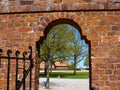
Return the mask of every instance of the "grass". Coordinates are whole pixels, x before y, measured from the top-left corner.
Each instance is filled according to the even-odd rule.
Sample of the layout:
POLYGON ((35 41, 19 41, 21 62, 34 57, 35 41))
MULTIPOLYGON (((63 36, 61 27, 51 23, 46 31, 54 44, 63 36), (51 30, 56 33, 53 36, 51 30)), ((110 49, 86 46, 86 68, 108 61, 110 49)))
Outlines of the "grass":
MULTIPOLYGON (((58 78, 59 75, 61 77, 59 78, 63 78, 74 79, 88 79, 89 77, 89 72, 77 72, 75 76, 73 73, 74 72, 51 72, 50 74, 50 78, 58 78)), ((45 78, 44 73, 42 71, 40 74, 40 78, 45 78)))

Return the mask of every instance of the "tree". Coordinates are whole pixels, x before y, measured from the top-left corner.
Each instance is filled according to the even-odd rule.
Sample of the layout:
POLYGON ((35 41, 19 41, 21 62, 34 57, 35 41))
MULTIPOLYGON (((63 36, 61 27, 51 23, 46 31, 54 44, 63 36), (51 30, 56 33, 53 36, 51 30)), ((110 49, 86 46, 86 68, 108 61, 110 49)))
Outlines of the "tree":
POLYGON ((70 27, 74 30, 72 30, 73 36, 71 40, 70 39, 70 44, 69 45, 71 46, 70 59, 72 62, 72 63, 74 70, 74 76, 76 74, 76 70, 77 64, 83 60, 86 56, 87 52, 88 54, 87 50, 88 50, 86 46, 85 48, 82 44, 83 41, 81 41, 80 35, 78 31, 76 30, 74 29, 76 28, 70 27))
POLYGON ((66 60, 66 56, 67 58, 69 54, 68 53, 70 49, 69 48, 68 43, 71 39, 72 34, 70 30, 69 29, 69 25, 65 24, 61 24, 63 25, 58 25, 54 27, 53 28, 48 34, 46 40, 45 39, 43 43, 40 47, 40 60, 44 61, 45 63, 45 69, 44 73, 47 77, 46 86, 46 88, 49 88, 49 71, 51 67, 51 65, 54 65, 55 60, 59 58, 62 60, 66 60))
POLYGON ((87 55, 84 61, 84 66, 87 66, 88 69, 89 65, 89 56, 87 55))
POLYGON ((45 69, 44 73, 47 77, 46 86, 46 88, 49 88, 49 70, 50 70, 52 65, 55 65, 55 60, 59 59, 62 60, 69 60, 73 61, 74 70, 74 74, 76 74, 76 67, 79 62, 85 57, 85 53, 87 53, 82 51, 85 51, 81 49, 83 49, 81 45, 80 38, 80 36, 76 34, 78 34, 80 33, 76 33, 76 32, 75 28, 71 27, 72 26, 65 24, 61 24, 63 25, 58 25, 52 28, 48 34, 46 40, 45 39, 43 43, 40 47, 40 60, 44 61, 45 63, 45 69))

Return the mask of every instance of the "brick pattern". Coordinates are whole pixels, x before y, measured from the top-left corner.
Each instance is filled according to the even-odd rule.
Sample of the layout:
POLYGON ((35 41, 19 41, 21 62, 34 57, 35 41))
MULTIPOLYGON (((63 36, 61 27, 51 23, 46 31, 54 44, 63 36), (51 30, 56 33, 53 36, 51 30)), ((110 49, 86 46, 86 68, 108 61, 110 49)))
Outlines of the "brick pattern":
MULTIPOLYGON (((90 39, 91 43, 91 52, 92 78, 92 85, 95 89, 96 90, 119 90, 120 80, 120 29, 120 11, 100 11, 102 12, 96 11, 91 11, 86 12, 61 12, 41 13, 32 13, 26 14, 28 13, 20 14, 6 14, 0 15, 0 48, 3 48, 4 50, 11 49, 14 51, 18 49, 22 52, 25 50, 27 51, 28 50, 27 46, 32 44, 33 48, 33 54, 34 62, 33 83, 33 89, 38 90, 38 88, 34 86, 38 86, 39 71, 39 67, 36 54, 36 42, 41 38, 39 37, 44 35, 44 30, 49 23, 55 20, 62 18, 66 18, 72 20, 78 24, 81 28, 82 32, 82 35, 86 36, 89 41, 90 39)), ((5 90, 6 81, 4 77, 7 75, 3 72, 5 72, 5 68, 6 62, 2 60, 2 68, 0 68, 0 88, 1 90, 5 90)), ((101 0, 104 2, 107 0, 101 0)), ((13 90, 15 89, 10 89, 13 90)))
POLYGON ((33 5, 33 0, 31 1, 25 0, 27 1, 20 1, 20 5, 33 5))
POLYGON ((8 1, 4 0, 0 0, 0 13, 13 12, 23 12, 38 11, 46 11, 61 10, 107 10, 120 9, 120 0, 6 0, 8 1))

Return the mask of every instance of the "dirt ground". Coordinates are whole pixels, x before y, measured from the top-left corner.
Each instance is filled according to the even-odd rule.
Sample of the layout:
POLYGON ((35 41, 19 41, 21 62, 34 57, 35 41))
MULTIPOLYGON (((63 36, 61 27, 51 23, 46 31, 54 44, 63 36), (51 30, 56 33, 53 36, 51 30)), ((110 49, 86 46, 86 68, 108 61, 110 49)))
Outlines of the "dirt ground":
POLYGON ((45 83, 46 79, 44 78, 40 78, 39 83, 40 81, 40 85, 39 90, 89 90, 89 79, 64 79, 58 78, 54 79, 50 79, 50 89, 45 89, 45 83))

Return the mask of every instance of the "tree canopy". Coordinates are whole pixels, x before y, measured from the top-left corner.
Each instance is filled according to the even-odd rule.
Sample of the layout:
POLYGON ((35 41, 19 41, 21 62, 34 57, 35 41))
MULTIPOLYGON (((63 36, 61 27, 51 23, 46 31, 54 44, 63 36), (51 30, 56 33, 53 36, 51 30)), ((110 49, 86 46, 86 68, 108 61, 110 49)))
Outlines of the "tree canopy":
POLYGON ((74 74, 76 74, 76 68, 78 63, 85 59, 87 54, 88 54, 88 47, 87 47, 83 45, 83 40, 82 42, 81 37, 78 31, 79 30, 77 30, 73 27, 71 27, 73 34, 72 39, 70 41, 69 47, 71 47, 71 51, 68 53, 70 54, 69 57, 70 55, 69 59, 73 65, 72 65, 74 70, 74 74))
POLYGON ((81 41, 81 37, 78 31, 78 30, 71 26, 67 24, 59 24, 61 25, 54 26, 50 31, 47 36, 46 41, 45 39, 43 43, 40 47, 40 60, 45 61, 50 60, 53 65, 54 63, 54 61, 58 59, 63 60, 67 60, 72 61, 70 62, 74 64, 74 68, 76 68, 76 65, 81 61, 86 58, 86 57, 88 53, 88 47, 87 47, 83 45, 83 41, 81 41))
POLYGON ((64 24, 62 25, 58 25, 54 27, 53 28, 48 34, 46 40, 45 39, 43 43, 40 47, 40 59, 44 61, 46 61, 48 58, 49 56, 49 60, 55 60, 59 58, 63 58, 65 60, 68 55, 69 47, 68 48, 68 43, 71 39, 72 34, 70 30, 69 29, 69 25, 64 24))
MULTIPOLYGON (((40 60, 45 62, 45 74, 47 77, 47 82, 49 82, 49 70, 51 66, 51 65, 55 65, 55 61, 59 59, 59 60, 63 61, 64 60, 71 60, 73 64, 74 68, 74 74, 76 74, 76 68, 77 64, 81 61, 86 57, 86 53, 88 53, 86 48, 85 46, 84 50, 81 42, 80 33, 75 31, 79 31, 78 30, 71 26, 67 24, 59 24, 61 25, 57 25, 53 27, 47 35, 47 36, 46 40, 44 40, 42 45, 40 45, 40 60)), ((49 87, 49 84, 46 85, 49 87)))
POLYGON ((65 24, 61 24, 63 25, 58 25, 52 28, 48 34, 46 40, 45 39, 43 43, 40 47, 40 60, 45 62, 45 75, 47 76, 46 87, 49 88, 49 70, 51 67, 51 65, 55 65, 54 63, 56 62, 54 61, 58 59, 65 60, 67 59, 65 58, 69 56, 69 53, 68 53, 70 49, 68 45, 68 43, 71 39, 72 34, 71 31, 70 29, 69 31, 69 25, 65 24))

